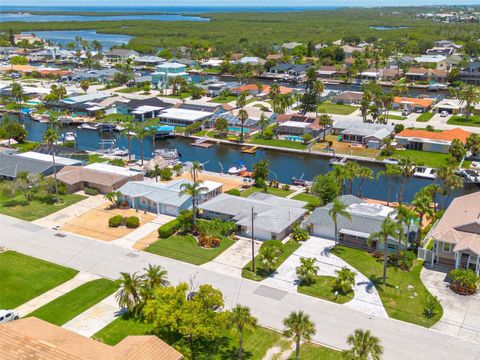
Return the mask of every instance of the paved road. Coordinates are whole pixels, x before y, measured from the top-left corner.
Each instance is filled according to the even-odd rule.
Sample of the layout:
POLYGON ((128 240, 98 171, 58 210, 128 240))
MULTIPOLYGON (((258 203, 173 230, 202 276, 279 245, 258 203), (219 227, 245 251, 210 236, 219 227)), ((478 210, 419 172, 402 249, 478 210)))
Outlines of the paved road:
POLYGON ((292 311, 302 310, 309 314, 316 325, 317 331, 314 341, 338 348, 346 348, 345 338, 357 328, 367 328, 380 337, 385 350, 385 360, 429 359, 442 360, 460 359, 465 360, 480 360, 480 343, 470 342, 431 330, 398 321, 376 317, 343 306, 302 295, 264 286, 252 281, 227 276, 195 266, 147 253, 139 252, 103 242, 72 235, 61 237, 58 232, 38 225, 0 215, 0 245, 26 254, 108 278, 116 279, 121 271, 133 272, 139 271, 149 263, 162 265, 168 270, 170 280, 174 283, 191 280, 194 284, 205 283, 211 284, 223 292, 227 308, 239 303, 250 307, 252 312, 259 320, 260 324, 282 330, 282 319, 292 311))

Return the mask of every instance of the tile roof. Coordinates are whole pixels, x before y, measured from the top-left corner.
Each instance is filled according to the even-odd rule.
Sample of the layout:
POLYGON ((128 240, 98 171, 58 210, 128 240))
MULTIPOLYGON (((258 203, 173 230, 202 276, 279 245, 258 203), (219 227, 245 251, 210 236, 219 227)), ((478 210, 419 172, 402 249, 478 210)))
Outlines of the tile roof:
POLYGON ((466 140, 471 133, 459 128, 448 130, 444 130, 440 132, 433 132, 425 130, 405 129, 401 132, 397 134, 397 137, 407 137, 428 139, 435 140, 447 141, 451 141, 455 139, 458 139, 464 143, 466 142, 466 140))
POLYGON ((429 99, 412 98, 408 97, 395 97, 394 99, 394 103, 412 103, 412 104, 426 108, 428 108, 432 106, 435 100, 429 99))
MULTIPOLYGON (((258 91, 258 86, 255 84, 247 84, 232 89, 232 91, 242 92, 245 91, 258 91)), ((283 86, 279 86, 279 90, 281 94, 285 94, 290 93, 294 90, 293 89, 288 87, 283 86)), ((270 90, 270 86, 268 85, 263 84, 262 92, 267 94, 270 90)))

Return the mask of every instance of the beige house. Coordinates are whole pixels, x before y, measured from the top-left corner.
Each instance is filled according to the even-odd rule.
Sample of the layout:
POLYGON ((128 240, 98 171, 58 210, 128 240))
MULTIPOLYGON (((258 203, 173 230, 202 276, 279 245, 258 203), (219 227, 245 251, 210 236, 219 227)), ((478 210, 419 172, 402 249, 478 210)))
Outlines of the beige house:
POLYGON ((433 252, 434 254, 433 261, 438 264, 452 268, 465 268, 473 270, 478 274, 480 273, 480 191, 470 194, 455 198, 450 205, 443 216, 433 228, 431 234, 435 243, 433 252))

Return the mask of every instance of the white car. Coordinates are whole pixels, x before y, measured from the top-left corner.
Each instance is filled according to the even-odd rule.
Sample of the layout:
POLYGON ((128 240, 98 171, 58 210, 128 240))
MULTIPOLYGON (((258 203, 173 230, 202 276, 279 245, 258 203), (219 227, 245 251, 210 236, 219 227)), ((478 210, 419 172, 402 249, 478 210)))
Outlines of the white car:
POLYGON ((14 320, 18 320, 20 317, 19 313, 14 311, 15 310, 0 310, 0 324, 9 322, 14 320))
POLYGON ((446 111, 442 111, 441 113, 440 111, 440 117, 446 117, 450 114, 446 111))

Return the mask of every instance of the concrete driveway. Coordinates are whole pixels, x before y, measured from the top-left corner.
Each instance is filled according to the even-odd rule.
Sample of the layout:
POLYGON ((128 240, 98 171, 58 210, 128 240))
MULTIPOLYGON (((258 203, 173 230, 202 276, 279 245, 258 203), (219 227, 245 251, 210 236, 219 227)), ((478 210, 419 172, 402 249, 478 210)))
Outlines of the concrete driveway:
POLYGON ((318 275, 332 276, 336 276, 336 271, 344 267, 348 268, 356 273, 356 283, 354 287, 355 294, 354 299, 344 305, 356 310, 381 317, 387 318, 388 317, 374 284, 365 276, 358 271, 343 260, 334 255, 330 254, 329 250, 334 246, 334 241, 315 237, 311 237, 284 262, 273 276, 263 281, 262 284, 293 292, 297 292, 298 279, 296 273, 296 269, 300 264, 300 258, 304 257, 317 259, 316 264, 319 268, 318 275))
POLYGON ((440 321, 432 327, 432 328, 451 335, 473 341, 480 342, 480 294, 469 296, 464 296, 456 294, 448 288, 448 284, 446 280, 447 272, 433 269, 423 268, 420 275, 424 284, 430 292, 441 300, 441 304, 443 308, 443 315, 440 321))

